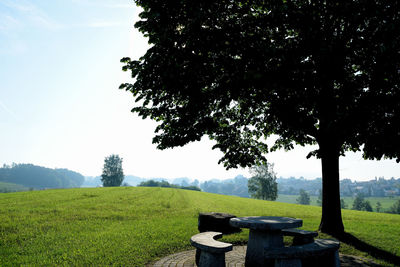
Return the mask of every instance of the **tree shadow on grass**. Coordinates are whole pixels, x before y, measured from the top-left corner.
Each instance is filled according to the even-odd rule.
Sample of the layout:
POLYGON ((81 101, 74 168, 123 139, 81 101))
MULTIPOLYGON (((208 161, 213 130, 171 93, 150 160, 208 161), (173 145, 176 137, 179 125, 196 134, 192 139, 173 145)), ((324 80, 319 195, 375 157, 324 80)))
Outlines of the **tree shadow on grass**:
POLYGON ((378 259, 381 259, 395 265, 400 266, 400 257, 396 255, 381 249, 373 246, 361 240, 349 233, 345 232, 344 233, 338 234, 334 234, 333 236, 342 242, 352 246, 361 251, 365 252, 374 257, 378 259))

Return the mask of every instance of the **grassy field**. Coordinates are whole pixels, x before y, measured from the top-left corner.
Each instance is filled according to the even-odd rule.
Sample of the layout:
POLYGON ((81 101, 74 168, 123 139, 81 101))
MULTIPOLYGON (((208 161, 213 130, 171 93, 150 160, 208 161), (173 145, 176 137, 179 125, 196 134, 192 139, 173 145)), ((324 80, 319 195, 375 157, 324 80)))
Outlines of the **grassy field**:
MULTIPOLYGON (((373 209, 373 211, 376 211, 376 202, 380 202, 382 206, 382 208, 381 212, 388 211, 391 206, 398 200, 400 199, 400 197, 367 197, 364 199, 369 201, 373 209)), ((300 196, 296 195, 278 195, 278 197, 276 201, 286 203, 291 203, 296 204, 296 199, 300 196)), ((354 201, 354 197, 342 197, 347 205, 347 209, 351 209, 354 201)), ((319 198, 316 196, 310 196, 310 201, 311 201, 310 205, 317 206, 318 206, 317 199, 319 198)))
MULTIPOLYGON (((298 205, 242 198, 185 190, 165 188, 121 187, 117 188, 98 188, 51 190, 0 194, 0 266, 33 265, 77 265, 81 266, 116 265, 143 266, 147 263, 172 253, 192 248, 189 241, 190 237, 197 232, 197 221, 198 213, 212 211, 232 213, 238 216, 258 216, 265 215, 294 217, 304 219, 303 229, 314 230, 318 228, 321 215, 320 207, 298 205)), ((359 239, 378 248, 399 256, 400 216, 388 214, 343 210, 343 217, 346 230, 359 239)), ((248 231, 223 238, 228 242, 243 243, 248 239, 248 231)), ((342 243, 341 253, 365 256, 369 255, 342 243)))

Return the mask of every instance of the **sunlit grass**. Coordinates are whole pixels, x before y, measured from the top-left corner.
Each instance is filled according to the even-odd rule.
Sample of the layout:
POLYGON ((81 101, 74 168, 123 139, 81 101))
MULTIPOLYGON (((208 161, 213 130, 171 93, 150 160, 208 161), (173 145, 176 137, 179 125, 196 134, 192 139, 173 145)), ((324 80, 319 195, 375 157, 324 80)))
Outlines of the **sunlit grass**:
MULTIPOLYGON (((321 215, 321 207, 299 205, 265 201, 168 188, 122 187, 118 188, 100 188, 53 190, 0 194, 0 266, 31 265, 119 265, 141 266, 171 253, 192 248, 189 241, 190 237, 197 232, 197 213, 213 211, 230 213, 239 216, 259 216, 263 215, 295 217, 303 219, 303 229, 314 230, 318 228, 321 215)), ((400 233, 400 215, 383 214, 342 210, 346 230, 366 242, 400 256, 400 250, 398 245, 400 233)), ((228 241, 236 243, 246 242, 249 232, 244 232, 226 237, 228 241)), ((342 245, 341 252, 349 254, 366 255, 348 246, 342 245)))

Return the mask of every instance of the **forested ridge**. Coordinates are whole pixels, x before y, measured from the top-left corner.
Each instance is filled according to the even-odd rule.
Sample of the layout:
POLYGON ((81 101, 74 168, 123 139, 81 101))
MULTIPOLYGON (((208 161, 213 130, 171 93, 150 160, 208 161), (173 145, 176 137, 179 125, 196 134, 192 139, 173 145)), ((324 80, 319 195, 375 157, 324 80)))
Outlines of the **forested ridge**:
POLYGON ((0 182, 15 184, 24 186, 31 189, 64 188, 68 188, 79 187, 83 184, 84 180, 84 176, 77 172, 72 171, 67 169, 52 169, 31 164, 15 164, 15 163, 10 166, 5 164, 0 170, 0 182))

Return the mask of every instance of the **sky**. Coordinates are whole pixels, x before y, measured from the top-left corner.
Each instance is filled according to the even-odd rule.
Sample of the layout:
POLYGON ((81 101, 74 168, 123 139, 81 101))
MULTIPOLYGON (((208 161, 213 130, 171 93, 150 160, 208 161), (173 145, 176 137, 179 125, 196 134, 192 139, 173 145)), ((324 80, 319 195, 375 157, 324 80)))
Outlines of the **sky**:
MULTIPOLYGON (((239 174, 250 176, 248 169, 235 169, 227 171, 218 161, 222 156, 221 152, 212 149, 213 143, 205 136, 200 142, 192 143, 184 147, 160 151, 152 142, 156 123, 150 120, 143 120, 130 111, 135 105, 133 95, 117 88, 122 82, 133 82, 128 73, 122 71, 120 59, 124 57, 139 58, 149 47, 146 40, 133 26, 138 19, 139 9, 132 0, 0 0, 0 164, 27 163, 53 168, 68 168, 89 177, 101 175, 105 156, 118 153, 123 159, 124 174, 149 178, 154 177, 174 178, 183 177, 202 180, 232 178, 239 174)), ((281 151, 267 154, 268 161, 275 164, 275 171, 278 177, 302 176, 307 179, 321 177, 320 161, 316 159, 306 159, 306 155, 316 147, 297 147, 289 152, 281 151)), ((378 177, 400 177, 400 165, 391 160, 377 161, 364 161, 359 153, 348 153, 340 161, 341 179, 368 180, 378 177)))

